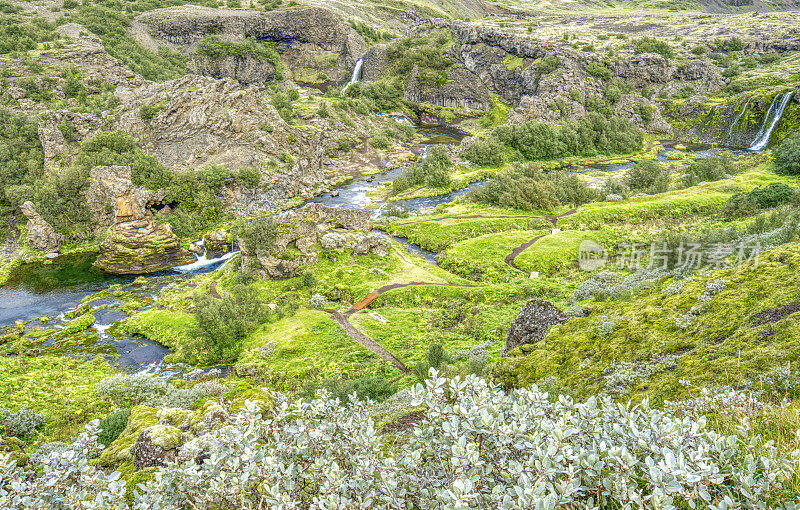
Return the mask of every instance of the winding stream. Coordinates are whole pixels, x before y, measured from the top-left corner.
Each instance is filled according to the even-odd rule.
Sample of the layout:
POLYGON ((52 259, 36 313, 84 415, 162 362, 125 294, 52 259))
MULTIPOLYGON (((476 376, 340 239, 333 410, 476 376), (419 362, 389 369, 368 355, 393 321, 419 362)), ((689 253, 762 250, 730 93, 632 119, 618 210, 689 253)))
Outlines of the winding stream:
MULTIPOLYGON (((53 329, 52 337, 69 322, 68 316, 77 309, 94 311, 95 323, 90 329, 86 345, 77 344, 67 351, 101 353, 111 362, 130 372, 156 374, 167 377, 186 375, 193 367, 164 363, 164 357, 170 353, 169 349, 151 340, 131 337, 120 333, 115 326, 129 315, 122 309, 139 310, 150 308, 157 301, 159 292, 167 285, 186 283, 193 275, 217 270, 236 254, 232 252, 210 260, 205 254, 193 263, 146 276, 144 280, 129 276, 112 276, 93 269, 94 254, 63 256, 50 263, 25 264, 14 269, 6 285, 0 288, 0 327, 24 321, 26 333, 36 327, 53 329)), ((405 171, 404 166, 370 176, 360 176, 333 190, 308 200, 298 207, 311 203, 320 203, 330 207, 361 209, 372 205, 368 192, 384 187, 405 171)), ((457 144, 464 134, 456 130, 438 126, 418 126, 418 131, 425 139, 413 147, 413 151, 424 158, 431 147, 437 144, 457 144)), ((470 184, 465 188, 442 195, 401 200, 391 203, 413 212, 451 202, 489 181, 485 180, 470 184)), ((607 172, 624 170, 633 166, 632 161, 607 165, 573 166, 569 170, 582 172, 597 171, 607 172)), ((419 255, 432 264, 436 264, 433 254, 403 239, 395 238, 410 254, 419 255)), ((706 157, 712 153, 707 147, 697 147, 692 149, 697 157, 706 157)), ((659 152, 659 160, 667 162, 671 147, 659 152)), ((383 205, 373 211, 373 218, 381 218, 384 209, 383 205)), ((52 345, 53 337, 44 342, 44 346, 52 345)))

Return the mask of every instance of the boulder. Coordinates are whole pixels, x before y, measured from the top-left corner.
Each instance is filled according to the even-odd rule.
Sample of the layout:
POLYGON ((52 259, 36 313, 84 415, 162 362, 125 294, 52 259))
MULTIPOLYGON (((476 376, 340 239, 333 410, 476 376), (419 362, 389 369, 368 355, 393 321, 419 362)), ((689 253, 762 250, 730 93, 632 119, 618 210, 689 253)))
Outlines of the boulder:
POLYGON ((35 249, 47 252, 54 252, 58 250, 63 242, 63 235, 57 233, 51 225, 39 215, 32 202, 26 201, 19 207, 27 219, 26 232, 26 239, 29 246, 35 249))
POLYGON ((9 455, 11 460, 16 462, 17 466, 24 467, 27 463, 29 459, 25 451, 25 444, 19 439, 15 437, 0 437, 0 454, 5 454, 9 455))
POLYGON ((663 118, 661 114, 660 107, 649 100, 639 95, 631 94, 623 94, 615 107, 615 113, 621 117, 629 119, 640 128, 650 133, 665 134, 672 134, 672 128, 663 118), (643 108, 649 110, 651 118, 646 123, 641 114, 643 108))
POLYGON ((100 246, 100 255, 95 263, 95 267, 108 273, 124 275, 152 273, 176 266, 190 263, 196 260, 196 256, 181 246, 180 241, 174 234, 168 224, 154 222, 151 218, 117 223, 110 228, 100 246))
POLYGON ((373 253, 381 257, 385 257, 389 254, 391 246, 391 242, 387 235, 376 233, 370 233, 361 237, 356 241, 352 252, 356 255, 363 255, 373 253))
POLYGON ((417 72, 416 66, 404 87, 404 99, 411 102, 432 104, 436 106, 452 108, 462 110, 474 110, 482 112, 488 111, 491 107, 491 100, 488 89, 477 75, 466 69, 459 67, 447 70, 447 81, 438 87, 420 83, 417 72))
POLYGON ((183 435, 180 429, 170 425, 162 424, 157 424, 148 428, 140 434, 133 446, 132 451, 134 467, 137 471, 145 468, 161 466, 176 459, 177 449, 183 442, 183 435))
POLYGON ((524 305, 519 314, 509 327, 506 343, 505 354, 519 346, 540 342, 544 338, 551 326, 563 323, 567 317, 562 311, 547 301, 537 298, 524 305))
POLYGON ((230 250, 231 240, 229 231, 224 229, 220 229, 215 231, 207 233, 204 237, 205 246, 211 251, 217 253, 224 253, 230 250))
POLYGON ((226 77, 231 77, 245 85, 269 83, 276 79, 277 73, 274 65, 268 61, 258 60, 250 56, 230 56, 222 58, 214 58, 206 56, 195 56, 191 63, 192 72, 219 79, 226 77))

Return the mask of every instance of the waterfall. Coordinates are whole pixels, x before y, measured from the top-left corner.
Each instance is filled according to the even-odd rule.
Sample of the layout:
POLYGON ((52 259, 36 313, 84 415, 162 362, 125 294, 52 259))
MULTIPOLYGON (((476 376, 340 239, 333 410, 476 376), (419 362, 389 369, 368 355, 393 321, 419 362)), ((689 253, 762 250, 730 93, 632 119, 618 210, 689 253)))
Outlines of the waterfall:
POLYGON ((346 84, 342 90, 342 94, 352 85, 357 82, 361 80, 362 75, 363 59, 358 59, 355 65, 350 81, 346 84))
POLYGON ((727 141, 730 142, 734 131, 741 121, 746 111, 749 104, 752 99, 752 96, 747 99, 744 106, 731 125, 728 131, 727 136, 727 141))
POLYGON ((786 107, 791 99, 793 92, 789 91, 782 95, 776 95, 771 104, 760 129, 748 150, 762 150, 767 147, 773 130, 778 123, 786 107))
POLYGON ((207 259, 207 252, 204 252, 202 256, 197 257, 196 261, 192 263, 174 267, 171 270, 182 274, 198 272, 229 260, 238 252, 232 251, 213 259, 207 259))

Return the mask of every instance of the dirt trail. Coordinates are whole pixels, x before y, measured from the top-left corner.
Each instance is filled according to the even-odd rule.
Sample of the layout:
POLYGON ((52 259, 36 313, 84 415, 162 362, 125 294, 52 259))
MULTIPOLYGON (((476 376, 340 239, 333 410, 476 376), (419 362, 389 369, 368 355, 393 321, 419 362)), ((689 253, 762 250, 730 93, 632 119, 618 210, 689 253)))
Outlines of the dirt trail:
POLYGON ((344 330, 351 338, 376 354, 382 359, 395 365, 400 370, 405 373, 409 371, 407 367, 396 357, 389 351, 373 339, 358 329, 349 322, 349 314, 344 314, 335 310, 327 309, 326 311, 339 323, 344 330))

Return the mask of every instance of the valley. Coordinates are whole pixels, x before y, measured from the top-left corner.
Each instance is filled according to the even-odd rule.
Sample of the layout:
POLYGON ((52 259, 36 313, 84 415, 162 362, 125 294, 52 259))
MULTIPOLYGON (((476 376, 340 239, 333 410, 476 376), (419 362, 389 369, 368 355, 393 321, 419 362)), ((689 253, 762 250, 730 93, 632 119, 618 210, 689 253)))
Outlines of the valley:
POLYGON ((187 508, 791 508, 797 501, 800 305, 800 17, 793 2, 546 2, 469 0, 195 1, 0 1, 0 469, 0 508, 182 509, 187 508))

